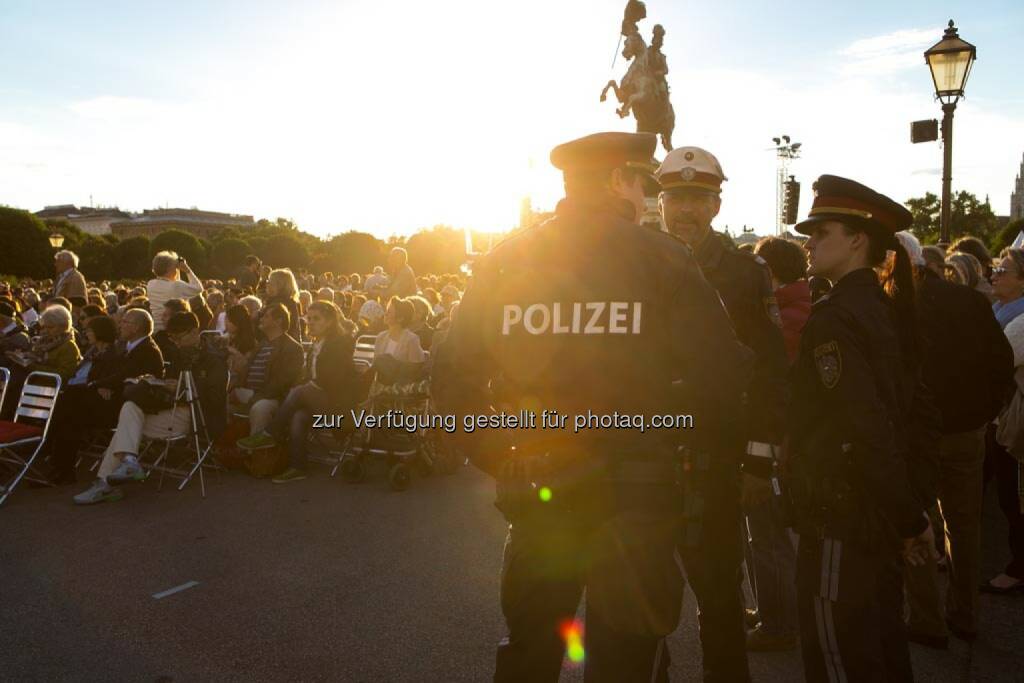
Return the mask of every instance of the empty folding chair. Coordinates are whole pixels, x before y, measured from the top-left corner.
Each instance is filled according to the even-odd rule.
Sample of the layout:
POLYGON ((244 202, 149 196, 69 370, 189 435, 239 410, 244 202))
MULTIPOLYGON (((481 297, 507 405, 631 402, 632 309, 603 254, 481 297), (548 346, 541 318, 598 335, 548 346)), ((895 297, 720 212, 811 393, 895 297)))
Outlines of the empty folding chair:
MULTIPOLYGON (((29 374, 23 386, 15 412, 13 421, 0 421, 0 463, 14 466, 15 475, 0 485, 0 505, 4 502, 23 479, 44 484, 51 483, 47 477, 37 469, 35 463, 47 436, 56 399, 61 386, 61 378, 57 374, 36 371, 29 374)), ((9 374, 5 372, 2 377, 4 384, 0 396, 6 392, 9 374)))

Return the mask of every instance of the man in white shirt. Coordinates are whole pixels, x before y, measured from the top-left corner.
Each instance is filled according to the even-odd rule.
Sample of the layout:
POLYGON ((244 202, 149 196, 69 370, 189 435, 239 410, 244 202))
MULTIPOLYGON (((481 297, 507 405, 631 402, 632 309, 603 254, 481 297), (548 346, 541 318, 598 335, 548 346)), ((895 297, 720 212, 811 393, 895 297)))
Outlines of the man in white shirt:
POLYGON ((185 261, 174 252, 164 251, 154 255, 152 270, 156 277, 147 283, 147 294, 150 304, 150 309, 155 315, 155 332, 164 329, 164 318, 159 313, 169 299, 183 299, 188 300, 204 291, 204 286, 185 261))

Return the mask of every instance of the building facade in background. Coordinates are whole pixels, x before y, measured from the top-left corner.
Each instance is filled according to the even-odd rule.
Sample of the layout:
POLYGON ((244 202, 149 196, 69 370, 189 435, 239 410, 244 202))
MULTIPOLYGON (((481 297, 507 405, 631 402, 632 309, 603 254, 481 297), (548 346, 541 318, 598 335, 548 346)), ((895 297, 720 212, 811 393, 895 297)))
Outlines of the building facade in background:
POLYGON ((140 215, 122 211, 117 208, 78 207, 74 205, 53 205, 33 214, 45 222, 60 219, 66 220, 87 234, 96 235, 112 234, 120 238, 143 235, 151 238, 167 230, 179 230, 193 234, 199 238, 208 239, 225 228, 232 228, 242 231, 251 229, 256 225, 252 216, 188 209, 174 208, 145 210, 140 215))
POLYGON ((147 210, 128 219, 110 223, 111 233, 120 238, 139 236, 154 237, 163 231, 178 230, 194 234, 197 238, 207 239, 227 228, 233 228, 242 231, 251 230, 255 224, 253 216, 223 213, 193 209, 168 208, 147 210))
POLYGON ((1024 158, 1022 158, 1020 169, 1016 178, 1013 192, 1011 193, 1010 208, 1010 220, 1024 219, 1024 158))
POLYGON ((93 207, 77 207, 73 205, 46 206, 42 211, 34 213, 37 217, 44 221, 55 219, 63 219, 74 225, 87 234, 100 236, 111 233, 111 223, 131 218, 131 214, 120 210, 116 207, 111 208, 93 207))

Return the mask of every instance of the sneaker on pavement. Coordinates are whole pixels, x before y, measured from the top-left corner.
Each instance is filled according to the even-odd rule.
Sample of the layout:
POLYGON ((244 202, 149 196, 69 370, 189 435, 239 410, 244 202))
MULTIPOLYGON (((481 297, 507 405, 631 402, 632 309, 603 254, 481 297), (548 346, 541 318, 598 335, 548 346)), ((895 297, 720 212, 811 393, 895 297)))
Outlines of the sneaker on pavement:
POLYGON ((271 436, 264 433, 254 435, 240 439, 235 443, 238 447, 244 450, 257 450, 269 448, 276 446, 276 440, 271 436))
POLYGON ((774 652, 795 650, 798 645, 798 637, 795 635, 776 635, 768 634, 759 627, 748 632, 746 640, 746 647, 747 651, 756 652, 774 652))
POLYGON ((101 480, 97 479, 89 489, 73 497, 75 503, 81 505, 87 505, 110 501, 110 502, 119 500, 124 496, 120 489, 110 487, 107 483, 101 480))
POLYGON ((114 485, 142 481, 149 476, 137 461, 125 459, 106 479, 107 483, 114 485))
POLYGON ((307 475, 304 471, 290 467, 276 477, 272 478, 272 483, 277 484, 282 484, 305 479, 307 475))

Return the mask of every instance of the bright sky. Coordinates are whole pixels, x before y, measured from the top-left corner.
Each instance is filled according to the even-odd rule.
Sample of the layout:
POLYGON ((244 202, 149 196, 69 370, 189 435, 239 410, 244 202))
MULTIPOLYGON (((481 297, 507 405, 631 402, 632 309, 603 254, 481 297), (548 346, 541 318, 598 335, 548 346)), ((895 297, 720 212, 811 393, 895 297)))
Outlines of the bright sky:
MULTIPOLYGON (((287 218, 320 235, 362 228, 383 237, 441 223, 484 230, 504 230, 517 222, 520 197, 530 195, 536 208, 550 209, 560 196, 560 179, 547 162, 550 148, 561 141, 600 130, 631 130, 598 95, 606 80, 624 74, 624 60, 610 68, 625 0, 474 0, 218 1, 48 2, 44 0, 4 0, 0 5, 0 203, 36 210, 57 203, 118 205, 127 211, 170 205, 287 218)), ((804 154, 791 171, 807 182, 824 172, 848 175, 898 199, 940 190, 942 152, 938 143, 909 144, 909 122, 941 116, 921 52, 940 39, 946 20, 954 18, 963 38, 977 45, 979 56, 955 121, 954 188, 990 196, 996 213, 1008 214, 1010 192, 1024 152, 1024 94, 1020 45, 1024 3, 1015 0, 782 2, 764 0, 712 3, 647 0, 648 18, 640 26, 648 41, 653 23, 662 23, 677 121, 674 143, 703 146, 717 154, 729 178, 717 227, 750 225, 767 235, 774 222, 775 161, 770 138, 785 133, 803 144, 804 154)), ((801 215, 811 203, 809 181, 802 196, 801 215)))

